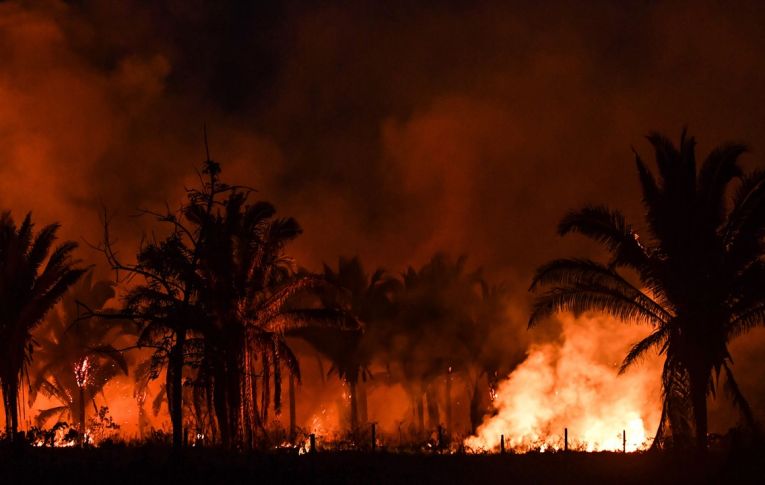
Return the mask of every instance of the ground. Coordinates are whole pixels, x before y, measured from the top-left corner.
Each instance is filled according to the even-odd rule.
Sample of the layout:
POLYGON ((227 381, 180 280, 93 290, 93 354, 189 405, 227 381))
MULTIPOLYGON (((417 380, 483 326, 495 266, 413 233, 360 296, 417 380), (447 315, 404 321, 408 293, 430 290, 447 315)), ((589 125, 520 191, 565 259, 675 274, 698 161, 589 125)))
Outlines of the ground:
POLYGON ((761 449, 733 453, 721 452, 711 453, 702 459, 691 455, 668 453, 534 453, 522 455, 441 455, 341 452, 331 452, 300 456, 289 453, 235 453, 209 449, 191 449, 176 457, 167 448, 114 446, 96 449, 24 449, 0 448, 0 483, 106 483, 132 483, 138 485, 180 483, 303 483, 352 484, 415 483, 420 485, 428 483, 452 484, 463 483, 649 483, 765 483, 765 455, 761 449))

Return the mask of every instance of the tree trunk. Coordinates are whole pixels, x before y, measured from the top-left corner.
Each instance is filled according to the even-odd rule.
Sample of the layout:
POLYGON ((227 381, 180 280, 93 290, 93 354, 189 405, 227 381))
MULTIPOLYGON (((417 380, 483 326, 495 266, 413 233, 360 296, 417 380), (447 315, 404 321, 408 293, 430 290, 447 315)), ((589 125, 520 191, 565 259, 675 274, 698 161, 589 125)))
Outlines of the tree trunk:
POLYGON ((15 374, 2 381, 2 389, 6 420, 6 432, 7 438, 12 442, 16 440, 18 427, 18 405, 17 396, 18 384, 17 377, 15 374))
POLYGON ((446 423, 447 432, 452 433, 452 413, 451 390, 452 379, 451 368, 449 368, 449 372, 447 373, 445 389, 445 401, 446 423))
POLYGON ((357 391, 356 387, 357 385, 356 380, 349 380, 348 384, 350 389, 350 417, 351 431, 354 435, 358 429, 358 412, 357 391))
POLYGON ((421 437, 424 433, 424 406, 423 402, 424 398, 424 394, 420 391, 415 397, 417 418, 418 422, 418 426, 417 431, 421 437))
POLYGON ((358 386, 357 390, 358 394, 359 418, 359 422, 364 425, 369 421, 368 415, 367 392, 367 387, 366 383, 362 380, 358 381, 358 386))
POLYGON ((691 376, 691 396, 693 411, 693 415, 695 427, 696 445, 697 450, 701 452, 705 452, 707 448, 707 433, 708 429, 707 410, 707 376, 709 375, 701 370, 695 370, 691 376))
POLYGON ((226 426, 227 441, 226 447, 246 444, 250 447, 252 440, 252 427, 248 426, 251 419, 248 395, 252 376, 247 374, 249 353, 243 352, 239 355, 225 355, 224 374, 222 384, 225 388, 226 426))
POLYGON ((473 388, 470 401, 470 411, 471 433, 475 434, 478 426, 481 424, 483 417, 483 413, 481 407, 481 395, 478 391, 478 382, 476 382, 473 388))
POLYGON ((228 387, 224 370, 222 373, 220 369, 216 369, 213 384, 213 391, 212 389, 214 407, 220 433, 221 441, 224 449, 230 448, 231 442, 231 437, 229 432, 230 428, 229 409, 229 402, 227 398, 227 393, 228 387))
POLYGON ((80 445, 83 446, 85 445, 85 393, 83 387, 79 386, 79 401, 78 414, 80 437, 80 445))
POLYGON ((426 393, 428 418, 428 427, 432 430, 436 429, 440 424, 440 416, 438 402, 438 394, 436 390, 435 385, 432 383, 428 385, 426 393))
POLYGON ((290 371, 288 392, 289 396, 289 438, 290 442, 294 442, 296 435, 296 412, 295 389, 295 378, 294 374, 290 371))
POLYGON ((166 381, 168 401, 168 406, 171 419, 173 438, 173 449, 178 450, 183 447, 183 428, 182 375, 184 364, 185 331, 181 331, 176 336, 176 341, 170 351, 166 381))

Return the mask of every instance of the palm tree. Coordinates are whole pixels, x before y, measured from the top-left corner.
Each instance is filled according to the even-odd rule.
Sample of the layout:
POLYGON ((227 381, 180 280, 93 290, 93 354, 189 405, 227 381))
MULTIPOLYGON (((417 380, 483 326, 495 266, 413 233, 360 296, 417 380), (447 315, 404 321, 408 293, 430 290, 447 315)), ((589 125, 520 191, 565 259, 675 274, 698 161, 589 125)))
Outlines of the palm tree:
POLYGON ((32 332, 69 288, 83 275, 86 270, 77 266, 80 261, 72 259, 71 255, 77 245, 72 242, 64 242, 51 250, 60 225, 54 224, 46 226, 34 235, 31 214, 27 214, 20 226, 16 225, 9 211, 0 215, 0 356, 0 377, 8 438, 14 440, 18 427, 18 394, 20 379, 26 374, 33 350, 32 332))
MULTIPOLYGON (((384 269, 378 269, 370 275, 365 271, 361 259, 357 256, 352 258, 339 257, 337 271, 325 264, 322 276, 325 280, 347 292, 347 296, 350 304, 348 310, 364 326, 364 332, 357 333, 308 330, 300 334, 333 363, 330 372, 335 372, 349 386, 351 431, 355 433, 359 425, 359 419, 366 421, 367 417, 366 400, 366 389, 362 384, 370 377, 369 368, 375 355, 381 349, 375 326, 385 320, 393 318, 395 311, 393 297, 401 286, 400 280, 386 275, 384 269)), ((333 301, 324 301, 323 306, 329 307, 333 306, 333 301)))
POLYGON ((629 351, 622 365, 622 372, 650 351, 656 349, 666 357, 662 375, 663 391, 663 411, 655 442, 659 442, 666 432, 667 420, 674 439, 682 438, 684 428, 682 416, 692 416, 697 448, 705 450, 707 429, 707 396, 715 391, 715 378, 724 373, 728 393, 747 419, 751 419, 749 408, 734 379, 728 345, 732 339, 763 323, 765 316, 765 264, 762 260, 765 229, 765 172, 759 171, 744 174, 738 160, 747 148, 738 144, 725 144, 712 151, 697 170, 695 158, 695 140, 682 132, 679 149, 658 133, 647 137, 655 150, 659 175, 655 177, 636 153, 636 161, 645 210, 646 231, 641 234, 631 226, 620 212, 600 206, 592 206, 567 214, 558 226, 560 235, 578 232, 602 244, 612 256, 607 265, 585 259, 559 259, 540 266, 530 288, 548 287, 536 300, 529 322, 531 327, 557 311, 600 311, 623 320, 651 325, 652 332, 629 351), (739 181, 732 197, 728 197, 730 184, 739 181), (630 274, 635 274, 641 284, 630 283, 630 274))
POLYGON ((436 379, 446 374, 450 378, 452 372, 466 372, 472 357, 466 343, 473 326, 473 317, 477 300, 476 284, 480 279, 480 270, 466 272, 466 256, 454 260, 443 254, 437 254, 418 271, 410 266, 403 275, 403 288, 399 301, 399 315, 385 340, 390 351, 389 358, 400 363, 412 402, 419 434, 424 431, 424 417, 425 409, 423 398, 427 398, 428 425, 433 428, 440 424, 436 379))
POLYGON ((470 414, 471 430, 472 434, 482 422, 486 409, 482 404, 484 394, 478 391, 480 379, 485 375, 488 388, 488 402, 493 401, 499 381, 526 358, 522 345, 515 346, 515 352, 509 345, 514 337, 504 333, 515 327, 508 324, 509 288, 504 284, 491 284, 481 277, 479 282, 480 290, 471 328, 464 339, 471 355, 470 364, 476 372, 470 392, 470 414))
POLYGON ((48 419, 56 415, 60 421, 65 415, 70 422, 76 423, 82 437, 85 429, 87 403, 93 401, 96 395, 102 391, 105 385, 121 371, 127 375, 127 363, 124 356, 111 344, 127 331, 126 321, 100 318, 80 319, 83 309, 101 310, 106 303, 115 296, 114 283, 110 281, 92 281, 93 272, 89 273, 71 288, 64 297, 57 311, 51 312, 44 325, 39 326, 34 335, 34 340, 39 347, 35 352, 30 378, 30 388, 29 401, 31 406, 40 392, 59 401, 60 405, 40 411, 36 418, 38 426, 43 426, 48 419))
POLYGON ((275 218, 275 208, 268 202, 247 203, 249 191, 231 192, 220 204, 220 211, 210 212, 191 210, 186 216, 195 227, 206 228, 202 240, 203 248, 200 259, 200 303, 211 316, 201 331, 204 341, 204 355, 199 372, 211 383, 216 416, 224 445, 238 444, 248 447, 255 445, 258 435, 264 436, 262 424, 267 420, 272 396, 274 410, 280 413, 282 365, 299 380, 299 364, 285 338, 287 334, 312 328, 350 330, 358 328, 355 321, 337 307, 319 308, 302 306, 298 297, 307 293, 320 296, 332 289, 322 279, 309 276, 293 276, 291 259, 283 254, 284 246, 301 234, 302 230, 295 220, 275 218), (258 379, 260 383, 260 393, 258 397, 258 379))
POLYGON ((94 313, 102 317, 131 319, 139 325, 140 330, 136 346, 156 349, 151 361, 151 377, 157 377, 162 368, 166 367, 165 386, 173 433, 173 445, 176 450, 183 446, 183 374, 189 359, 194 357, 197 342, 191 337, 203 327, 207 319, 206 311, 198 302, 202 283, 199 267, 206 227, 191 227, 187 215, 193 211, 211 214, 219 202, 218 197, 235 189, 219 181, 220 166, 208 158, 200 175, 201 188, 187 190, 187 203, 175 212, 169 210, 163 214, 145 211, 170 230, 164 238, 141 243, 135 263, 123 263, 114 248, 109 232, 109 219, 104 219, 104 240, 101 249, 119 281, 136 279, 142 281, 129 290, 119 311, 94 313))

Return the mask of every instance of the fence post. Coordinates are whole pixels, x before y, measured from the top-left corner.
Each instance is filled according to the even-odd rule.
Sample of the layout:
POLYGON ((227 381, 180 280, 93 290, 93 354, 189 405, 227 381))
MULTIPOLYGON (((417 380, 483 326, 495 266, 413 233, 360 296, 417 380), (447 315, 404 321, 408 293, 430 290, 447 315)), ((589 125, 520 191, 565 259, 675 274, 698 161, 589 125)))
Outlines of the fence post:
POLYGON ((626 453, 626 430, 623 430, 623 452, 626 453))
POLYGON ((371 426, 371 446, 372 452, 376 452, 376 423, 372 423, 371 426))
POLYGON ((566 428, 564 428, 564 451, 568 451, 568 429, 566 428))
POLYGON ((504 454, 505 452, 505 441, 504 436, 502 433, 500 440, 500 454, 504 454))
POLYGON ((311 453, 315 453, 316 451, 316 445, 315 438, 315 434, 311 433, 313 434, 310 434, 309 439, 310 444, 309 451, 311 453))

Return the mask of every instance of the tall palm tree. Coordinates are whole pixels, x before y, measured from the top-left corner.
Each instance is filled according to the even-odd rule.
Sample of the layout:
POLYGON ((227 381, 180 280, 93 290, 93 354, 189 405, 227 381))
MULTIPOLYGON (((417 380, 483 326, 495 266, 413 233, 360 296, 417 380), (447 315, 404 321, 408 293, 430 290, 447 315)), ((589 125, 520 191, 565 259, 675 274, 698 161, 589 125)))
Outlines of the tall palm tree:
POLYGON ((209 212, 196 210, 191 206, 185 217, 203 233, 199 275, 201 279, 199 302, 210 317, 200 331, 203 338, 204 356, 199 370, 209 383, 216 416, 224 445, 254 446, 259 439, 264 437, 263 424, 267 419, 272 397, 274 411, 281 412, 281 378, 283 365, 299 380, 299 363, 286 341, 287 334, 310 328, 330 329, 346 331, 358 329, 356 322, 338 307, 307 307, 301 304, 298 297, 307 293, 319 297, 332 289, 324 280, 310 276, 294 276, 291 261, 283 252, 285 246, 303 232, 293 218, 275 218, 275 208, 268 202, 247 203, 249 191, 234 191, 218 205, 220 210, 209 212))
POLYGON ((692 416, 697 448, 705 450, 707 430, 707 396, 715 391, 716 377, 723 373, 726 379, 725 389, 747 419, 751 419, 749 408, 734 379, 728 345, 731 340, 765 321, 765 265, 762 259, 765 230, 765 171, 744 173, 738 159, 747 150, 743 145, 729 143, 714 149, 697 170, 694 139, 683 132, 679 148, 658 133, 647 136, 655 151, 659 177, 654 176, 636 153, 636 161, 645 210, 646 230, 641 234, 629 224, 620 212, 600 206, 592 206, 567 214, 558 226, 560 235, 578 232, 602 244, 612 256, 607 264, 584 259, 558 259, 541 266, 533 279, 531 290, 546 286, 546 291, 537 297, 529 322, 532 326, 557 311, 600 311, 622 320, 649 324, 653 332, 630 350, 622 365, 622 372, 650 351, 657 349, 666 358, 662 374, 663 392, 663 411, 656 442, 663 438, 668 423, 674 438, 681 438, 685 428, 682 416, 692 416), (640 285, 630 282, 630 273, 637 276, 640 285), (737 187, 729 198, 729 189, 735 180, 737 187))
MULTIPOLYGON (((400 280, 386 275, 384 269, 378 269, 370 275, 365 270, 360 258, 358 256, 351 258, 340 257, 336 270, 324 264, 322 278, 346 292, 349 302, 348 310, 361 324, 365 330, 360 333, 319 331, 312 329, 301 332, 301 336, 333 362, 331 372, 335 372, 349 386, 350 406, 350 423, 352 432, 357 432, 360 418, 365 421, 367 417, 365 386, 359 384, 365 382, 370 376, 369 367, 380 347, 375 326, 385 320, 390 320, 395 315, 394 295, 401 287, 400 280)), ((324 307, 332 307, 332 300, 323 302, 324 307)))
POLYGON ((470 393, 470 416, 471 430, 473 434, 483 420, 486 410, 482 403, 493 401, 499 381, 525 359, 526 355, 521 344, 512 346, 513 336, 506 333, 509 329, 515 328, 509 324, 508 310, 510 289, 504 284, 491 284, 482 278, 479 282, 480 290, 471 327, 465 338, 465 343, 471 356, 469 364, 475 372, 470 393), (480 391, 480 380, 485 375, 488 388, 488 396, 480 391), (489 399, 482 399, 482 395, 489 399))
POLYGON ((387 339, 391 360, 400 363, 412 402, 419 434, 424 431, 424 417, 426 409, 430 428, 440 425, 440 417, 438 401, 437 378, 456 372, 465 372, 472 358, 467 342, 473 326, 473 317, 478 296, 475 285, 480 279, 480 270, 467 272, 465 255, 454 260, 443 254, 437 254, 417 271, 410 266, 403 275, 403 288, 399 301, 399 313, 387 339), (427 409, 424 404, 423 399, 427 399, 427 409))
POLYGON ((127 328, 128 321, 96 318, 80 319, 84 309, 101 310, 106 303, 115 296, 114 283, 110 281, 93 281, 93 272, 89 273, 68 290, 56 311, 51 312, 45 322, 34 334, 34 340, 39 347, 35 352, 30 375, 30 407, 34 402, 39 392, 58 401, 59 405, 39 412, 36 419, 40 427, 51 417, 56 416, 60 419, 66 416, 69 422, 75 423, 83 437, 87 414, 86 409, 109 381, 121 372, 128 374, 127 362, 121 353, 112 345, 115 340, 131 329, 127 328))
POLYGON ((8 438, 14 440, 18 427, 18 391, 21 378, 26 374, 33 350, 32 332, 71 285, 81 277, 86 270, 77 266, 79 261, 73 260, 71 255, 77 245, 72 242, 65 242, 53 248, 59 224, 52 224, 44 227, 34 235, 31 213, 27 215, 18 227, 9 212, 4 212, 0 217, 0 356, 0 377, 8 438))

